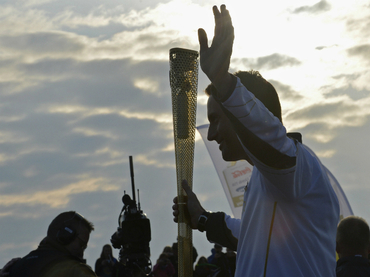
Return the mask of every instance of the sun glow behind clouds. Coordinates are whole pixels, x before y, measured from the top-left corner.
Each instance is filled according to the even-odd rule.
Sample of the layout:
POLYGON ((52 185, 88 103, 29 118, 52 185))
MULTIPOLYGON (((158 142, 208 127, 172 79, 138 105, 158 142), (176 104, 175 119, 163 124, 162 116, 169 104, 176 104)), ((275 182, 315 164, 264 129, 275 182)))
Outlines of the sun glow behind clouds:
MULTIPOLYGON (((358 88, 369 88, 368 82, 364 82, 365 77, 363 73, 362 62, 355 59, 349 59, 346 52, 349 47, 359 44, 364 39, 360 37, 354 37, 348 31, 346 16, 348 16, 348 11, 342 7, 349 5, 343 1, 332 3, 322 0, 315 3, 311 1, 263 1, 254 2, 242 1, 228 3, 227 7, 230 11, 235 29, 235 37, 232 66, 234 70, 248 70, 252 68, 260 71, 265 78, 276 80, 289 86, 292 90, 298 93, 304 97, 293 101, 283 100, 282 105, 285 111, 293 112, 301 110, 316 104, 334 101, 327 98, 324 94, 348 86, 348 79, 334 77, 349 74, 348 67, 352 68, 350 74, 361 72, 360 77, 352 83, 358 88), (251 63, 243 63, 242 59, 252 60, 261 57, 271 56, 276 53, 295 59, 300 63, 294 65, 284 64, 279 67, 270 69, 262 64, 255 63, 253 68, 251 63)), ((365 122, 361 120, 349 121, 345 111, 336 118, 331 118, 331 123, 337 126, 360 125, 365 122)), ((289 126, 301 127, 313 121, 307 118, 307 123, 285 121, 289 126)), ((353 13, 364 14, 361 4, 351 8, 353 13)), ((365 117, 361 114, 354 116, 358 119, 365 117)), ((207 29, 210 38, 213 33, 207 29)))

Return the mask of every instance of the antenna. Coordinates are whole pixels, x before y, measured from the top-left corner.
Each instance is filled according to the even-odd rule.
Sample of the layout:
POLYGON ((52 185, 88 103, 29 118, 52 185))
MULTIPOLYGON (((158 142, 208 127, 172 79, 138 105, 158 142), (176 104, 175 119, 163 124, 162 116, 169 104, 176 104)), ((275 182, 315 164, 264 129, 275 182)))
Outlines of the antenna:
POLYGON ((130 172, 132 187, 132 191, 133 201, 136 203, 135 191, 134 176, 133 164, 133 160, 132 156, 129 156, 130 168, 130 172))
POLYGON ((140 202, 140 198, 139 189, 137 189, 138 197, 138 210, 141 211, 140 202))

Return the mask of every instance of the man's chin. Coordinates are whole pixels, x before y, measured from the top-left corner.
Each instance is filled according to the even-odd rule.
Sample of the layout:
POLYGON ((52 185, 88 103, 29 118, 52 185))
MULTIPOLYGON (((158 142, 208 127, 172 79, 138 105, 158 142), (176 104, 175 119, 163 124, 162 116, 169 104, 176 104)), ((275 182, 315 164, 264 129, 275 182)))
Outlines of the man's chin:
POLYGON ((234 158, 230 155, 229 154, 229 153, 222 152, 222 156, 223 160, 229 162, 234 162, 238 160, 234 158))
POLYGON ((229 162, 236 162, 241 160, 245 160, 253 166, 254 165, 252 161, 251 161, 249 157, 245 156, 247 157, 240 157, 240 155, 236 156, 235 155, 231 155, 231 154, 225 151, 222 152, 222 157, 224 161, 229 162))

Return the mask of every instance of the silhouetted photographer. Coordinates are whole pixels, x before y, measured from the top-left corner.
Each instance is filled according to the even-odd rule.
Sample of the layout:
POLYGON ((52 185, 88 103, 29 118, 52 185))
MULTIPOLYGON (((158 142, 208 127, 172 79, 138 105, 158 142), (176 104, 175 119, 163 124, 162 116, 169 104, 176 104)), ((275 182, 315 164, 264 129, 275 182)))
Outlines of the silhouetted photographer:
POLYGON ((93 224, 87 220, 81 215, 74 211, 70 211, 59 214, 50 224, 47 232, 47 236, 41 241, 37 249, 32 251, 27 255, 12 265, 9 271, 9 276, 13 277, 96 277, 94 271, 88 266, 83 258, 83 255, 88 243, 91 231, 94 230, 93 224))

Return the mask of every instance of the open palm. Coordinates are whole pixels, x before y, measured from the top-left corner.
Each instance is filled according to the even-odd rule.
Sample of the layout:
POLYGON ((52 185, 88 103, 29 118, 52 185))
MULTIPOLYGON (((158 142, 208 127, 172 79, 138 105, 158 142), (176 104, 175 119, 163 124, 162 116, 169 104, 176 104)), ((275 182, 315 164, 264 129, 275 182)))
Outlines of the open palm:
POLYGON ((200 64, 203 71, 208 77, 212 83, 213 83, 217 86, 217 82, 221 82, 228 73, 234 38, 234 30, 229 13, 225 5, 222 5, 219 12, 217 6, 212 7, 215 19, 215 31, 211 46, 208 46, 208 40, 206 32, 202 29, 198 29, 198 35, 200 47, 200 64))

